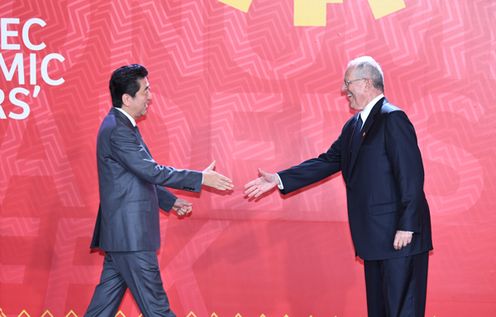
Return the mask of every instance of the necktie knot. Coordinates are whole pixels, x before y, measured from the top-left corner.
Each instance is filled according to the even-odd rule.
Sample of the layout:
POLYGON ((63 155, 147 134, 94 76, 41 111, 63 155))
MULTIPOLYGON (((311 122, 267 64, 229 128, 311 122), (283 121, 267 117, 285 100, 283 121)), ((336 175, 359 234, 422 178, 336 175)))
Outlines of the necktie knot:
POLYGON ((356 130, 357 132, 361 130, 363 123, 363 121, 362 121, 360 113, 359 113, 357 117, 356 124, 356 130))

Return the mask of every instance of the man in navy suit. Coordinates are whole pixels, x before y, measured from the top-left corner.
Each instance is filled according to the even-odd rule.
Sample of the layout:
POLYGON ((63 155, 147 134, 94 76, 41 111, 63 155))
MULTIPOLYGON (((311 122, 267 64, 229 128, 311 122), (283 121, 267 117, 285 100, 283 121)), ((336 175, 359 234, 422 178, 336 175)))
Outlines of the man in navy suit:
POLYGON ((430 213, 423 189, 424 181, 424 169, 414 127, 402 110, 392 105, 385 99, 383 73, 379 64, 368 55, 350 61, 346 70, 342 90, 356 114, 346 122, 339 137, 325 153, 275 174, 259 171, 261 176, 245 185, 245 195, 256 198, 278 186, 283 194, 289 193, 341 171, 346 187, 349 223, 356 255, 364 260, 368 313, 370 317, 389 317, 424 316, 426 296, 428 261, 428 253, 432 248, 430 213))
POLYGON ((168 211, 173 208, 180 216, 191 212, 191 203, 176 197, 161 186, 165 186, 188 191, 200 192, 202 184, 220 190, 231 190, 233 186, 230 179, 214 171, 215 161, 202 172, 187 170, 181 170, 159 164, 154 160, 137 127, 136 121, 146 114, 151 98, 150 87, 146 68, 136 63, 118 68, 112 74, 109 85, 113 106, 101 124, 97 139, 97 161, 99 182, 100 202, 91 248, 98 248, 106 252, 100 282, 97 286, 85 316, 113 317, 117 312, 125 291, 129 288, 144 317, 159 316, 173 317, 162 282, 156 253, 160 246, 159 208, 168 211))

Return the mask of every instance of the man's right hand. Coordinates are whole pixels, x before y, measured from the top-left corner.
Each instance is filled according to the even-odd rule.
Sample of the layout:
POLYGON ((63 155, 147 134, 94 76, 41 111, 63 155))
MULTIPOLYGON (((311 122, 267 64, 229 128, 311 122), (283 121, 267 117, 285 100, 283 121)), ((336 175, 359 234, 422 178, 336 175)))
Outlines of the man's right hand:
POLYGON ((263 194, 272 190, 279 184, 279 179, 276 173, 269 173, 264 171, 259 168, 258 170, 260 175, 258 178, 249 182, 245 186, 245 196, 248 198, 253 198, 251 197, 257 198, 263 194))
POLYGON ((216 161, 213 161, 203 172, 203 185, 211 187, 220 190, 232 190, 234 186, 231 179, 221 174, 214 171, 216 161))

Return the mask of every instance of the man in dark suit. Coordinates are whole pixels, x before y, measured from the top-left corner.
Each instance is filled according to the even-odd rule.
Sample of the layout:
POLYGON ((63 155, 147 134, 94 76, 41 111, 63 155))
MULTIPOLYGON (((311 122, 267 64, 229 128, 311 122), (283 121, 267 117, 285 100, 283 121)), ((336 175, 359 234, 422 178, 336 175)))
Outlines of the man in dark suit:
POLYGON ((200 192, 202 184, 221 190, 231 190, 233 186, 230 179, 214 171, 215 161, 202 172, 187 170, 181 170, 159 164, 153 159, 136 126, 136 121, 146 114, 151 98, 149 82, 147 77, 148 71, 141 65, 133 64, 118 68, 112 74, 109 85, 113 106, 101 124, 97 140, 97 161, 99 182, 100 202, 91 248, 98 248, 106 252, 100 282, 97 286, 85 316, 115 316, 125 291, 129 288, 144 317, 154 316, 171 317, 176 315, 170 310, 168 299, 163 287, 156 253, 160 246, 159 208, 167 211, 173 208, 180 215, 191 213, 191 203, 178 198, 161 186, 165 186, 188 191, 200 192))
POLYGON ((430 214, 423 189, 424 179, 424 170, 414 128, 404 112, 387 101, 384 96, 383 73, 379 64, 372 57, 362 56, 349 62, 345 74, 342 90, 347 96, 350 107, 358 113, 346 122, 339 137, 325 153, 276 174, 269 173, 259 170, 261 176, 245 185, 245 195, 256 198, 278 186, 282 193, 289 193, 341 171, 346 186, 349 224, 356 255, 364 260, 368 313, 371 317, 424 316, 427 283, 428 253, 432 248, 430 214))

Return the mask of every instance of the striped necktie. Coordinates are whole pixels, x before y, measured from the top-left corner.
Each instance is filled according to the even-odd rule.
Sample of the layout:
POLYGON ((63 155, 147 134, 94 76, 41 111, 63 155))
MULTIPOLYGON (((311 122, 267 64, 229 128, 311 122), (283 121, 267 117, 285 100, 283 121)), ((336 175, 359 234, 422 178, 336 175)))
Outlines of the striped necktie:
POLYGON ((352 142, 351 149, 352 153, 356 153, 358 149, 360 143, 361 137, 361 133, 360 131, 362 127, 362 123, 363 123, 361 118, 360 113, 359 113, 356 120, 354 129, 353 130, 352 142))

